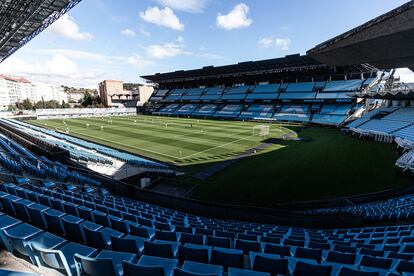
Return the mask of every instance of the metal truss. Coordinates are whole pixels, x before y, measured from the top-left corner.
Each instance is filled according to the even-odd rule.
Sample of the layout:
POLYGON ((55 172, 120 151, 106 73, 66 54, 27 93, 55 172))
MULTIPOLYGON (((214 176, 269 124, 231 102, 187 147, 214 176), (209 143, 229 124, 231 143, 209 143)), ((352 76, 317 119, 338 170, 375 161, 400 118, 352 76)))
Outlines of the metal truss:
POLYGON ((0 63, 11 55, 43 31, 63 15, 83 0, 2 0, 0 4, 0 63))

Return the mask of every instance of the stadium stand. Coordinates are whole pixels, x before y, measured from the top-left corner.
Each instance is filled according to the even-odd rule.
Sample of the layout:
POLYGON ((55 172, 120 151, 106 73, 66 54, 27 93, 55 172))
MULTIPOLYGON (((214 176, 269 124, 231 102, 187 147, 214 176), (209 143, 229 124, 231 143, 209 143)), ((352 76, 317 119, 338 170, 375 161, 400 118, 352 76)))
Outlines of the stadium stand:
POLYGON ((347 128, 358 135, 365 136, 380 135, 393 138, 399 137, 414 141, 414 135, 413 131, 414 123, 414 107, 380 107, 369 112, 362 117, 348 124, 347 128))
POLYGON ((94 117, 122 116, 132 115, 136 114, 136 108, 130 108, 124 107, 126 108, 81 108, 59 109, 36 109, 36 115, 38 119, 47 119, 68 118, 94 117))
POLYGON ((289 121, 327 125, 341 125, 347 118, 350 113, 356 109, 355 93, 360 92, 365 86, 374 82, 376 78, 363 79, 303 82, 274 84, 244 85, 225 88, 214 87, 210 88, 175 89, 170 90, 166 89, 157 90, 149 101, 154 104, 165 103, 152 113, 156 115, 165 115, 209 117, 248 120, 266 120, 289 121), (310 108, 316 104, 318 108, 310 108), (261 111, 261 105, 265 110, 261 111), (275 108, 270 110, 271 105, 275 108))
MULTIPOLYGON (((30 130, 37 132, 38 137, 47 141, 50 142, 50 139, 48 139, 41 133, 44 133, 60 140, 59 145, 63 145, 66 141, 69 146, 62 146, 75 155, 75 157, 81 154, 83 157, 81 158, 89 158, 94 159, 99 158, 99 162, 100 161, 104 163, 110 162, 100 158, 95 154, 91 154, 95 151, 105 156, 109 156, 122 161, 126 163, 138 166, 143 166, 147 168, 162 169, 168 170, 168 166, 157 162, 124 152, 119 151, 102 145, 100 145, 77 138, 52 130, 48 130, 22 122, 14 120, 6 119, 0 119, 0 121, 9 125, 17 129, 20 129, 26 132, 30 130), (76 150, 77 149, 69 144, 73 144, 89 150, 92 152, 89 156, 85 150, 80 152, 76 150)), ((54 139, 55 142, 59 140, 54 139)))
MULTIPOLYGON (((71 190, 63 182, 47 186, 37 181, 28 179, 24 184, 4 183, 0 185, 0 200, 3 212, 0 216, 2 247, 11 252, 17 252, 36 265, 50 267, 71 275, 130 275, 141 271, 163 275, 196 275, 201 272, 210 275, 222 275, 226 272, 230 275, 309 275, 310 271, 325 271, 325 275, 336 275, 345 270, 355 273, 371 272, 375 274, 412 272, 412 225, 324 230, 319 230, 246 222, 223 220, 201 217, 138 201, 99 192, 87 193, 77 187, 71 190)), ((377 209, 395 206, 396 201, 380 204, 377 209)))

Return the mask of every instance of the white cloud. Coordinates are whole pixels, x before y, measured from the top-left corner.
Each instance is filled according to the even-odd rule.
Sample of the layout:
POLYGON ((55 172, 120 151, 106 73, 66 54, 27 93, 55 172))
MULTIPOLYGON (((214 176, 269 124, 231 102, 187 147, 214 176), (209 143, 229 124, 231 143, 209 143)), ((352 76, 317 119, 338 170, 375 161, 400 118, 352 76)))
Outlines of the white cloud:
POLYGON ((184 38, 182 36, 178 36, 180 37, 177 37, 176 41, 180 43, 184 42, 184 38))
POLYGON ((131 37, 134 37, 136 34, 134 31, 128 28, 125 29, 120 32, 122 33, 120 34, 131 37))
POLYGON ((290 38, 279 38, 267 37, 263 37, 265 38, 261 38, 258 42, 259 47, 264 48, 275 47, 279 49, 284 51, 289 50, 290 45, 291 41, 290 38))
POLYGON ((184 26, 180 21, 178 17, 174 14, 173 10, 168 7, 161 9, 157 7, 149 7, 144 12, 140 12, 140 16, 144 21, 155 24, 155 25, 170 28, 174 30, 182 31, 184 30, 184 26))
POLYGON ((219 13, 216 19, 216 23, 219 28, 222 28, 226 30, 229 30, 241 28, 245 28, 250 26, 253 20, 247 17, 249 11, 249 7, 246 4, 242 3, 237 5, 227 14, 223 15, 219 13))
POLYGON ((396 70, 395 76, 399 76, 401 81, 407 83, 414 83, 414 74, 410 69, 406 68, 400 68, 396 70))
MULTIPOLYGON (((46 82, 58 85, 66 85, 78 87, 96 87, 98 83, 104 79, 111 78, 126 78, 119 75, 120 68, 129 68, 125 71, 135 71, 134 68, 138 68, 141 71, 152 71, 155 69, 147 69, 156 65, 154 61, 144 58, 138 54, 134 54, 122 56, 112 56, 89 52, 67 49, 40 49, 32 50, 24 49, 21 53, 28 55, 28 58, 21 58, 11 57, 0 64, 0 72, 25 77, 34 82, 46 82)), ((140 71, 135 74, 141 74, 140 71)))
POLYGON ((142 35, 146 36, 150 36, 152 34, 150 32, 146 30, 142 25, 139 29, 139 31, 142 35))
POLYGON ((276 38, 275 43, 276 47, 281 48, 279 49, 286 51, 287 49, 288 51, 290 46, 291 40, 289 38, 276 38))
POLYGON ((273 38, 267 37, 265 37, 263 38, 258 41, 258 45, 263 48, 271 47, 274 43, 273 38))
POLYGON ((93 39, 93 35, 87 32, 81 32, 79 27, 75 21, 74 22, 74 18, 69 16, 70 15, 65 14, 53 24, 50 26, 48 30, 58 35, 75 40, 89 40, 93 39))
POLYGON ((177 10, 193 13, 201 13, 206 5, 207 4, 207 0, 157 0, 158 3, 164 6, 169 7, 172 9, 177 10))
POLYGON ((128 63, 138 68, 140 68, 154 65, 156 63, 152 62, 154 61, 146 60, 139 55, 138 54, 134 54, 128 57, 127 58, 127 63, 128 63))
POLYGON ((176 57, 177 56, 188 53, 188 52, 184 51, 183 46, 178 44, 172 43, 165 43, 163 44, 156 44, 148 46, 147 51, 148 56, 159 59, 166 58, 176 57))

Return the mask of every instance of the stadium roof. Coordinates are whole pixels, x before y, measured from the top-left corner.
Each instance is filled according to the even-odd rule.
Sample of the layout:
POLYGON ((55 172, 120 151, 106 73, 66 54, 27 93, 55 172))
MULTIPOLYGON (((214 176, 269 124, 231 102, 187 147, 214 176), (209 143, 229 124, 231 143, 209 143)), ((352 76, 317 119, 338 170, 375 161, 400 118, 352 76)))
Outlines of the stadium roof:
POLYGON ((81 1, 82 0, 0 0, 0 62, 4 61, 4 60, 40 33, 59 18, 65 13, 81 1))
MULTIPOLYGON (((141 77, 155 83, 172 82, 183 81, 200 80, 218 77, 225 77, 230 76, 234 77, 258 75, 274 73, 291 72, 296 72, 306 70, 322 69, 329 70, 329 67, 321 63, 306 55, 302 56, 298 54, 293 55, 289 55, 282 58, 269 59, 265 60, 241 62, 236 64, 214 67, 216 66, 207 66, 199 69, 189 70, 183 70, 165 73, 158 73, 141 77)), ((366 72, 371 70, 372 68, 358 65, 348 69, 353 72, 366 72)))
POLYGON ((406 67, 414 69, 414 0, 403 5, 362 25, 318 45, 307 52, 308 55, 317 60, 328 65, 342 66, 356 64, 368 63, 381 69, 388 69, 406 67))

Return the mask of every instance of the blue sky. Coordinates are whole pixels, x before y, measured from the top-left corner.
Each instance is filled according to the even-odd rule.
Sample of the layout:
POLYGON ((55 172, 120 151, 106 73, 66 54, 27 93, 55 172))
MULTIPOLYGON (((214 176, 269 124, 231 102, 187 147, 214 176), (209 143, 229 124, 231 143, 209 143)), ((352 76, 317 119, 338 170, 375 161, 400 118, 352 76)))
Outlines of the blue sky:
POLYGON ((0 65, 0 71, 25 76, 34 81, 44 81, 80 87, 96 87, 98 82, 104 79, 119 79, 130 82, 141 82, 140 75, 194 68, 211 65, 221 65, 245 61, 272 58, 297 53, 303 54, 315 45, 384 13, 408 1, 405 0, 340 0, 292 0, 286 1, 270 0, 99 0, 84 0, 62 18, 0 65))

